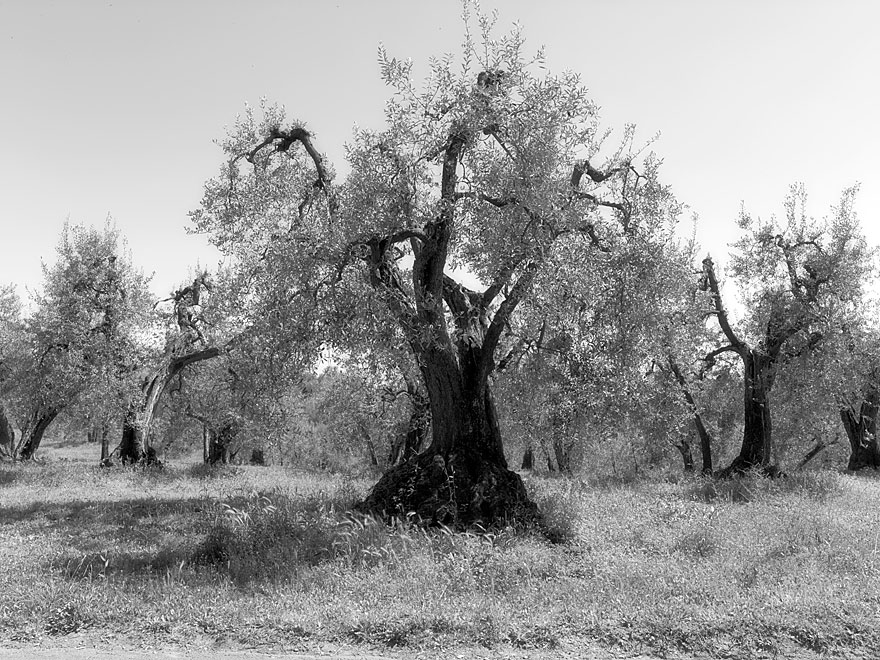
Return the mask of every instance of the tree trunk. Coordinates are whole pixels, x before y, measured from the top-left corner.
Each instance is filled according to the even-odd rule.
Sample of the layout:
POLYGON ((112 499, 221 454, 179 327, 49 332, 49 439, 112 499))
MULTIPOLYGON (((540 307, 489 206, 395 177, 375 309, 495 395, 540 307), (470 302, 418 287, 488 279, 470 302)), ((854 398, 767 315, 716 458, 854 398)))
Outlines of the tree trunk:
POLYGON ((217 431, 209 431, 209 442, 207 462, 211 465, 222 464, 226 464, 230 462, 230 450, 233 442, 237 434, 237 429, 234 423, 230 422, 226 422, 217 431))
POLYGON ((680 452, 683 460, 683 468, 685 472, 690 473, 694 472, 695 468, 692 450, 691 449, 690 443, 687 438, 682 438, 679 443, 675 445, 676 449, 680 452))
POLYGON ((755 468, 759 468, 770 477, 778 474, 778 469, 772 465, 773 448, 772 441, 772 428, 769 398, 775 375, 775 357, 750 349, 743 353, 744 371, 744 425, 742 446, 739 454, 730 465, 719 473, 719 477, 728 477, 734 474, 741 474, 755 468))
POLYGON ((409 382, 407 387, 410 399, 411 409, 406 431, 404 435, 393 443, 389 457, 389 465, 397 465, 409 461, 421 451, 426 442, 431 421, 428 397, 409 382))
POLYGON ((534 454, 533 449, 530 444, 526 449, 523 455, 521 465, 521 469, 530 471, 533 470, 534 464, 534 454))
POLYGON ((411 239, 414 253, 411 290, 404 286, 390 238, 371 238, 366 244, 370 283, 384 298, 406 336, 428 392, 432 424, 432 441, 428 449, 407 463, 389 468, 360 507, 364 510, 387 516, 415 516, 425 522, 466 526, 476 523, 489 525, 519 517, 535 518, 538 509, 528 498, 522 479, 507 467, 494 401, 488 384, 489 376, 495 369, 494 353, 511 313, 534 280, 538 269, 538 260, 530 260, 489 320, 493 300, 507 283, 519 262, 510 264, 483 294, 468 290, 444 274, 454 223, 458 161, 469 140, 465 133, 452 132, 443 157, 440 193, 442 200, 437 217, 428 222, 418 239, 411 239), (454 332, 448 331, 447 317, 454 323, 454 332))
POLYGON ((214 358, 222 354, 220 347, 211 347, 176 356, 172 351, 167 351, 159 366, 146 377, 142 384, 143 399, 137 404, 130 405, 125 417, 123 425, 122 440, 120 446, 120 458, 123 463, 134 463, 140 461, 157 462, 156 452, 151 445, 151 433, 153 420, 161 402, 161 398, 171 381, 187 366, 196 362, 214 358))
POLYGON ((475 523, 490 524, 518 517, 535 515, 536 509, 528 499, 523 482, 518 474, 507 469, 493 399, 487 383, 465 383, 454 361, 440 360, 423 368, 430 401, 433 436, 429 448, 406 463, 389 468, 360 507, 364 510, 387 516, 415 516, 424 522, 460 526, 467 526, 475 523))
POLYGON ((4 458, 13 459, 15 452, 15 433, 6 413, 5 406, 0 401, 0 457, 4 458))
MULTIPOLYGON (((673 357, 669 355, 668 362, 686 401, 691 410, 695 426, 700 442, 702 464, 701 469, 702 474, 707 475, 711 475, 713 471, 713 466, 711 446, 711 437, 700 413, 687 381, 673 357)), ((691 469, 693 469, 693 463, 691 458, 691 469)), ((688 464, 686 458, 684 463, 688 464)), ((690 446, 688 450, 690 453, 690 446)))
POLYGON ((571 474, 571 469, 569 453, 564 444, 564 439, 559 436, 555 436, 552 441, 552 445, 558 471, 567 474, 571 474))
POLYGON ((27 437, 19 452, 19 460, 29 460, 33 459, 47 429, 60 412, 60 409, 51 408, 47 410, 34 413, 28 427, 27 437))
POLYGON ((122 430, 122 438, 119 447, 119 457, 123 465, 136 463, 142 460, 143 456, 143 446, 142 433, 137 422, 137 409, 134 404, 130 404, 123 421, 122 430))
POLYGON ((880 390, 872 384, 867 390, 865 398, 860 405, 858 413, 850 407, 840 410, 841 417, 851 448, 851 452, 847 467, 848 470, 855 471, 868 467, 876 469, 880 468, 880 451, 876 435, 878 410, 880 406, 880 390))
POLYGON ((701 473, 704 475, 711 475, 713 472, 713 461, 712 454, 711 437, 702 420, 700 415, 696 414, 694 419, 700 441, 701 459, 701 473))
POLYGON ((102 465, 109 461, 110 456, 109 445, 109 424, 105 422, 102 426, 101 431, 101 449, 100 462, 102 465))

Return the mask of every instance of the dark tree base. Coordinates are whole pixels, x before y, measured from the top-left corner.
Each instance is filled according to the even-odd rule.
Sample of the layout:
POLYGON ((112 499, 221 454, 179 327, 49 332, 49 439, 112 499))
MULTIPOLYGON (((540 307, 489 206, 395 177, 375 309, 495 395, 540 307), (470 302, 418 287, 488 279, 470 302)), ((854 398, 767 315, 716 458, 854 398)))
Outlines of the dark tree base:
POLYGON ((538 508, 528 497, 523 481, 517 473, 477 456, 451 455, 448 460, 439 454, 424 453, 403 464, 391 468, 385 473, 369 495, 358 507, 361 511, 384 517, 413 517, 426 524, 441 524, 457 528, 464 528, 478 524, 487 527, 510 522, 530 523, 538 521, 538 508))
POLYGON ((847 470, 852 471, 858 471, 867 468, 872 468, 876 471, 880 466, 880 453, 873 451, 869 451, 865 448, 859 448, 863 451, 856 451, 852 452, 847 465, 847 470))
POLYGON ((785 472, 776 465, 763 465, 759 462, 748 461, 739 455, 729 466, 714 473, 715 477, 721 479, 731 478, 757 472, 762 476, 770 478, 786 477, 785 472))

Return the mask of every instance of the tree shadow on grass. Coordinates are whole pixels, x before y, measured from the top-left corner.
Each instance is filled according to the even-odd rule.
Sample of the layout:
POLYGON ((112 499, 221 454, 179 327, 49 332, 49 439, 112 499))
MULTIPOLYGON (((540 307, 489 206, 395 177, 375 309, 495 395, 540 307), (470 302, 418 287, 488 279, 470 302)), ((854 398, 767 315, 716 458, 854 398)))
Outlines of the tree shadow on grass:
POLYGON ((27 524, 39 543, 58 548, 47 564, 71 580, 122 574, 161 572, 185 562, 195 547, 208 531, 216 518, 212 501, 200 498, 162 499, 141 498, 115 501, 89 501, 34 503, 23 506, 0 506, 0 525, 27 524))
POLYGON ((14 482, 18 477, 18 472, 14 470, 0 469, 0 486, 8 485, 14 482))

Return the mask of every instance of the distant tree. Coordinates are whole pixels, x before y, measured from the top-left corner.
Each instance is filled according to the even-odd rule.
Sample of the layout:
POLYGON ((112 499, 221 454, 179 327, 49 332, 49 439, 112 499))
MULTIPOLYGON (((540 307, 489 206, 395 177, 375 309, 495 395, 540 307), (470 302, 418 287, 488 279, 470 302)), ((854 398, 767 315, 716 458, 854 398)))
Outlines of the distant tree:
POLYGON ((166 313, 166 337, 163 347, 141 361, 136 370, 141 389, 130 398, 122 425, 122 437, 119 446, 119 458, 123 463, 156 462, 156 453, 152 446, 152 434, 153 422, 167 388, 184 369, 193 364, 218 357, 228 349, 226 340, 215 340, 216 331, 209 331, 211 312, 209 295, 215 287, 207 271, 202 271, 188 284, 178 289, 168 298, 161 302, 172 302, 172 309, 166 313))
POLYGON ((815 349, 834 328, 844 326, 857 310, 870 264, 870 257, 853 208, 856 189, 846 189, 830 216, 818 221, 808 216, 806 210, 806 194, 802 186, 794 186, 786 200, 784 221, 780 223, 774 218, 763 220, 743 212, 738 223, 745 235, 735 244, 730 270, 742 287, 747 318, 738 330, 733 327, 722 299, 720 285, 711 256, 703 260, 703 287, 710 296, 713 313, 728 342, 707 356, 711 358, 726 352, 735 353, 743 363, 744 425, 742 445, 738 456, 721 474, 727 475, 758 467, 772 474, 776 471, 770 408, 770 395, 780 369, 786 361, 815 349))
MULTIPOLYGON (((847 470, 856 471, 869 467, 880 470, 880 448, 877 436, 878 417, 880 413, 880 333, 877 322, 877 305, 865 305, 863 321, 859 326, 849 326, 835 339, 833 355, 822 356, 821 365, 828 374, 837 409, 838 419, 842 423, 849 450, 847 470)), ((835 412, 832 405, 828 405, 829 412, 835 412)))
POLYGON ((35 311, 27 321, 30 354, 27 372, 21 380, 17 396, 27 401, 28 414, 24 423, 19 456, 23 461, 32 458, 39 447, 44 434, 59 413, 100 380, 122 388, 132 373, 140 351, 143 332, 150 320, 151 301, 146 277, 134 267, 117 230, 109 218, 102 229, 65 224, 56 252, 56 262, 50 266, 44 265, 44 289, 34 297, 35 311))
POLYGON ((10 417, 11 413, 5 397, 16 387, 16 380, 22 369, 24 345, 24 330, 21 315, 21 304, 13 285, 0 286, 0 458, 12 458, 15 452, 15 434, 10 417))

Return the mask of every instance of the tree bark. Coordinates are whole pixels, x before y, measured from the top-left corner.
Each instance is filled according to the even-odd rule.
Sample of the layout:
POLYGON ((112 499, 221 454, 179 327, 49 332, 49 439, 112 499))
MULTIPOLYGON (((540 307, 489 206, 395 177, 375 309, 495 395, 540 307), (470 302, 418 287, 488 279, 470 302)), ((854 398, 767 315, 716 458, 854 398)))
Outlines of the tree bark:
POLYGON ((109 424, 105 422, 102 424, 100 437, 101 441, 101 446, 100 463, 105 464, 110 459, 109 442, 109 424))
POLYGON ((694 472, 695 467, 692 450, 689 442, 686 438, 682 438, 675 446, 682 456, 683 464, 683 468, 685 472, 690 473, 694 472))
POLYGON ((19 460, 29 460, 33 459, 36 452, 40 445, 46 430, 60 412, 60 409, 52 408, 35 412, 32 417, 27 427, 28 429, 27 437, 19 451, 19 460))
POLYGON ((878 411, 880 407, 880 390, 877 386, 872 384, 866 390, 865 397, 861 403, 857 412, 852 408, 845 408, 840 411, 841 417, 851 448, 847 469, 853 471, 861 470, 866 467, 880 468, 880 450, 876 436, 878 411))
POLYGON ((15 450, 15 434, 11 423, 7 415, 4 404, 0 401, 0 457, 10 459, 14 458, 15 450))
POLYGON ((215 430, 209 429, 208 434, 209 441, 208 448, 207 463, 211 465, 222 464, 226 464, 230 462, 230 451, 232 444, 236 437, 238 430, 233 422, 225 422, 219 429, 215 430))
POLYGON ((530 471, 533 470, 534 464, 534 453, 533 449, 530 444, 526 449, 523 455, 521 465, 521 469, 530 471))

